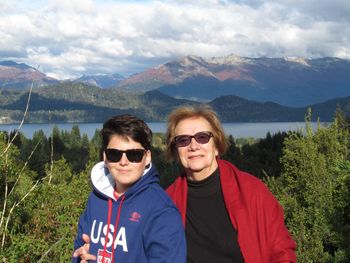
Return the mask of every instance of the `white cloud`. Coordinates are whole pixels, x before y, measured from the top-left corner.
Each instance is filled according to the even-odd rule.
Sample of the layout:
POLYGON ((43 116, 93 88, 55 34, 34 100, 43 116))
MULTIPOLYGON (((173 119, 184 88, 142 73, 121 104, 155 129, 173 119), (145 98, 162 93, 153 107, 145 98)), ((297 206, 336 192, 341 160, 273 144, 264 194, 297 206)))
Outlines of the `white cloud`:
POLYGON ((34 66, 40 64, 42 71, 56 77, 63 78, 94 73, 118 73, 126 75, 134 73, 181 56, 192 55, 208 57, 232 54, 251 57, 264 56, 274 57, 287 56, 301 56, 310 57, 327 56, 350 57, 350 2, 346 0, 310 0, 306 1, 298 0, 265 1, 257 0, 204 0, 130 1, 100 0, 25 0, 19 1, 1 0, 0 5, 0 60, 11 59, 34 66))
POLYGON ((93 1, 91 0, 53 0, 47 5, 47 9, 54 11, 58 10, 66 12, 79 13, 93 13, 96 7, 93 1))

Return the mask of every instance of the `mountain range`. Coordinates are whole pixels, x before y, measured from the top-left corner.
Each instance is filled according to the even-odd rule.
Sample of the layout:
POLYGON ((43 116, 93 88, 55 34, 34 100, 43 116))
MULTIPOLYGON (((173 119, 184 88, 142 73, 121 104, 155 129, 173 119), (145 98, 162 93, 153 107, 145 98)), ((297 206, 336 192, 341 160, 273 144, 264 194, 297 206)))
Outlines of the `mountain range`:
POLYGON ((224 57, 217 57, 206 59, 200 57, 190 56, 163 64, 159 66, 134 75, 119 82, 116 87, 132 90, 136 89, 141 91, 157 89, 163 93, 178 98, 189 98, 200 101, 208 101, 224 95, 235 95, 250 100, 261 102, 273 102, 288 106, 304 106, 325 101, 329 99, 350 95, 350 61, 337 58, 306 59, 302 58, 246 58, 231 55, 224 57))
MULTIPOLYGON (((230 55, 225 57, 204 58, 195 56, 188 56, 159 65, 128 77, 124 77, 119 74, 107 74, 85 75, 72 81, 85 83, 99 87, 137 92, 144 92, 152 90, 157 90, 167 95, 177 98, 185 98, 202 102, 210 101, 220 96, 233 95, 259 102, 274 102, 286 106, 299 107, 322 102, 336 98, 350 96, 350 60, 328 57, 315 59, 297 58, 248 58, 230 55)), ((50 78, 33 67, 11 61, 0 62, 0 88, 21 88, 30 86, 32 82, 37 86, 56 84, 63 81, 50 78)))

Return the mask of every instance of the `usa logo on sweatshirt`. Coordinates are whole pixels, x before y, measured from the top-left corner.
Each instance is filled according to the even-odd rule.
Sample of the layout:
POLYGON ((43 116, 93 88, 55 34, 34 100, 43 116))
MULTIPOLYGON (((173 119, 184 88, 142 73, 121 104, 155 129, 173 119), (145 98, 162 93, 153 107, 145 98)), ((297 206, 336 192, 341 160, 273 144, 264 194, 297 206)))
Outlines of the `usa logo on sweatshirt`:
POLYGON ((116 250, 117 246, 121 246, 124 252, 128 252, 127 240, 125 227, 120 227, 118 231, 115 228, 113 224, 109 225, 109 231, 106 230, 108 229, 108 224, 104 224, 102 221, 98 222, 94 220, 92 225, 90 234, 91 242, 95 244, 101 243, 101 246, 105 246, 105 244, 108 249, 109 248, 113 245, 116 250), (115 231, 117 231, 115 239, 113 239, 114 230, 115 231), (107 237, 107 231, 109 235, 107 237))

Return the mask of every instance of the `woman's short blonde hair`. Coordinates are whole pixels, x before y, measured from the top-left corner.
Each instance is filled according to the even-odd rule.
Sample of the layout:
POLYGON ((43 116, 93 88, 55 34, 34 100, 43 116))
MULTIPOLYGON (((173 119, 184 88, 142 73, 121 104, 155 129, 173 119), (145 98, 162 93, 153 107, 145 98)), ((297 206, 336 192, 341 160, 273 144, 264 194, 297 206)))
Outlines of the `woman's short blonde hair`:
POLYGON ((167 160, 174 160, 177 155, 177 150, 175 144, 174 145, 175 130, 179 122, 185 119, 197 117, 201 117, 207 120, 211 126, 213 135, 213 139, 217 149, 219 153, 219 155, 223 155, 226 151, 228 146, 228 142, 221 123, 217 115, 213 109, 209 105, 203 104, 198 106, 183 106, 178 108, 171 112, 169 116, 168 115, 166 138, 166 150, 165 152, 167 160))

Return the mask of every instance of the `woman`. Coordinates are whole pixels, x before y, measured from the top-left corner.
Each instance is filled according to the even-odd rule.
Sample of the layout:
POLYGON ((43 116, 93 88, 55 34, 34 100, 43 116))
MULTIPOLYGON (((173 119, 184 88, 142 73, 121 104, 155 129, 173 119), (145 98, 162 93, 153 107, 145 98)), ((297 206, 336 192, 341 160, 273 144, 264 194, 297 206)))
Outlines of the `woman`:
POLYGON ((258 178, 239 170, 232 164, 219 158, 227 149, 227 140, 220 122, 214 111, 208 106, 195 107, 181 107, 172 112, 168 118, 166 155, 169 160, 176 159, 181 163, 184 173, 166 190, 180 211, 185 229, 187 245, 187 263, 193 263, 219 262, 224 263, 240 262, 251 263, 286 262, 296 262, 295 249, 296 245, 285 226, 282 208, 266 186, 258 178))
POLYGON ((74 245, 75 251, 71 262, 99 262, 110 263, 114 262, 143 263, 172 263, 177 262, 182 263, 186 262, 186 249, 185 238, 180 216, 176 208, 159 184, 159 175, 151 163, 151 151, 152 133, 148 126, 141 120, 131 115, 119 115, 111 118, 104 124, 101 132, 103 145, 103 161, 95 165, 91 173, 91 178, 93 189, 89 197, 86 209, 80 218, 78 232, 74 245))

